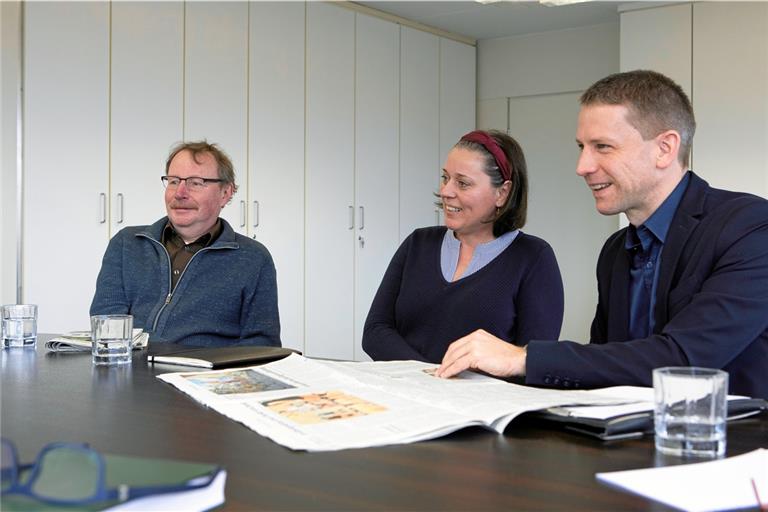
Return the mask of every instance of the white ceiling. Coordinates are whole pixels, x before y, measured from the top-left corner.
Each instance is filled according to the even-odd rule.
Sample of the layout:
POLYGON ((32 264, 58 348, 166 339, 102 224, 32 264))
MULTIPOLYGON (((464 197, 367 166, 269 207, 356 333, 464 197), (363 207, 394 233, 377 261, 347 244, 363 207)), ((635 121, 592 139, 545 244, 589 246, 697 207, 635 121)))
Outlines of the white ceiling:
POLYGON ((375 0, 354 2, 427 25, 476 39, 486 39, 586 26, 619 21, 617 6, 627 1, 596 1, 560 6, 550 6, 542 5, 535 1, 523 0, 504 1, 488 4, 481 4, 474 1, 440 1, 402 0, 398 1, 375 0))

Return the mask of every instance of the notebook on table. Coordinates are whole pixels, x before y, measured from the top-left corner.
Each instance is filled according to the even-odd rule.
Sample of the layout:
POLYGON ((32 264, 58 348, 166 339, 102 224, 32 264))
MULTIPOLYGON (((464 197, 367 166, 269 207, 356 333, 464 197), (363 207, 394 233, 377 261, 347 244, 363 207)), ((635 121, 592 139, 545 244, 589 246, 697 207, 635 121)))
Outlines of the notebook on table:
POLYGON ((294 353, 301 354, 297 351, 289 348, 279 347, 251 346, 234 346, 230 347, 178 348, 169 351, 164 348, 158 350, 151 346, 147 362, 215 369, 252 365, 278 360, 294 353))

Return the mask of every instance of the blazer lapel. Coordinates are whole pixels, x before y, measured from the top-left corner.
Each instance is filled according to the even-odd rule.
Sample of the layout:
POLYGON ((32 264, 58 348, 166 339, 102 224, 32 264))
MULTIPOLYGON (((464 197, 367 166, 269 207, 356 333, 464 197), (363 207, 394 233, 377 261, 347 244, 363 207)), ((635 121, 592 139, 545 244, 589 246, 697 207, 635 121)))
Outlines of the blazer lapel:
POLYGON ((691 180, 672 221, 662 250, 657 287, 654 316, 655 320, 654 332, 658 333, 668 320, 667 315, 668 297, 674 275, 684 248, 688 240, 698 224, 704 208, 704 202, 709 189, 708 183, 691 172, 691 180))
POLYGON ((628 340, 629 304, 629 282, 630 270, 629 255, 623 246, 626 234, 626 229, 616 245, 616 252, 611 271, 611 279, 609 297, 609 314, 606 340, 628 340))

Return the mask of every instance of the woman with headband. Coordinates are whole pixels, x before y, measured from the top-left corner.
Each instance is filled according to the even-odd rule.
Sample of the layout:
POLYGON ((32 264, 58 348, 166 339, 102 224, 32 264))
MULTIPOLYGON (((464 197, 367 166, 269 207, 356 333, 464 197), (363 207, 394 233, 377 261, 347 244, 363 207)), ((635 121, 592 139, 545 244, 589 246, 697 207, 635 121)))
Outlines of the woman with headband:
POLYGON ((520 231, 526 220, 528 186, 526 164, 522 150, 516 141, 502 132, 473 131, 465 135, 449 152, 442 173, 438 204, 444 211, 445 225, 417 229, 403 242, 391 261, 369 311, 363 334, 363 349, 375 360, 416 360, 440 363, 449 345, 454 341, 476 331, 522 346, 532 339, 558 339, 563 316, 563 285, 553 250, 545 241, 520 231))

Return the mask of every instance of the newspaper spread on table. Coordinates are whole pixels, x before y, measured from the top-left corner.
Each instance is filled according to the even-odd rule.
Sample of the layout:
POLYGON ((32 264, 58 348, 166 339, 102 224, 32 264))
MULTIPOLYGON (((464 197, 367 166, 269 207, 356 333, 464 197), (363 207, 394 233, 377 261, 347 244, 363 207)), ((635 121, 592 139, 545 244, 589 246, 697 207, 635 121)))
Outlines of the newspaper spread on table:
POLYGON ((279 361, 254 367, 161 374, 157 377, 211 408, 284 446, 296 450, 323 451, 407 443, 439 437, 468 426, 482 426, 501 433, 512 419, 524 412, 566 405, 616 404, 626 402, 627 398, 579 390, 565 391, 533 388, 514 384, 467 371, 452 379, 441 379, 433 375, 438 365, 412 361, 358 363, 311 360, 295 354, 279 361))

